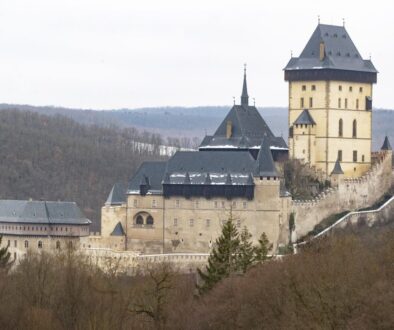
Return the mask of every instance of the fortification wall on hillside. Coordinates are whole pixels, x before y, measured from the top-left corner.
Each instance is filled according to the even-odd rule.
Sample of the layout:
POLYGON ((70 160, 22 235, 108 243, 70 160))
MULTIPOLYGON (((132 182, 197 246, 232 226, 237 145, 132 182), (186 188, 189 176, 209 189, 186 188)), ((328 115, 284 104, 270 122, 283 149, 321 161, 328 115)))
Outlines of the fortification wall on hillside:
POLYGON ((293 200, 291 209, 295 216, 295 235, 292 235, 293 239, 296 237, 300 238, 305 235, 324 219, 331 215, 343 212, 356 210, 373 204, 381 198, 390 188, 393 182, 392 161, 392 151, 381 151, 373 154, 375 162, 369 171, 360 178, 341 179, 337 188, 329 188, 314 199, 305 201, 293 200))

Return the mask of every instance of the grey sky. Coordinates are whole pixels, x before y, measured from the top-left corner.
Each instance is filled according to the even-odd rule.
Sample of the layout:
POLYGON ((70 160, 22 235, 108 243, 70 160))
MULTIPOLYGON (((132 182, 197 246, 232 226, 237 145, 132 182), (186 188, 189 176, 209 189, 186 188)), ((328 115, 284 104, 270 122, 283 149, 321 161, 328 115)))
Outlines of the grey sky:
POLYGON ((176 105, 187 106, 232 104, 232 96, 239 97, 241 91, 243 62, 248 64, 249 95, 256 98, 257 106, 287 106, 287 85, 283 79, 283 69, 290 57, 290 50, 297 57, 317 25, 317 15, 320 14, 322 23, 341 25, 344 16, 347 30, 364 58, 371 54, 373 62, 380 72, 374 92, 374 106, 379 107, 394 108, 393 88, 394 84, 394 36, 394 1, 376 1, 372 3, 358 1, 303 1, 208 1, 204 0, 192 1, 50 0, 0 0, 0 102, 102 109, 176 105))

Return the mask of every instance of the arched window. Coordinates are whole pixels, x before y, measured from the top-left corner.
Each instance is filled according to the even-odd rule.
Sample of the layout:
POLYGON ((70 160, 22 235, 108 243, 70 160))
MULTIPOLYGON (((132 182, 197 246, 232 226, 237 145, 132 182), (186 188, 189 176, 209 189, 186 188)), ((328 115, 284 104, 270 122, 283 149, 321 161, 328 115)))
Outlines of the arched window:
POLYGON ((153 225, 154 224, 154 220, 152 216, 150 214, 147 218, 146 223, 148 225, 153 225))
POLYGON ((24 244, 25 248, 28 248, 29 244, 30 243, 26 240, 25 239, 24 244))
POLYGON ((56 249, 60 249, 60 241, 57 241, 56 244, 56 249))
POLYGON ((140 215, 139 214, 136 218, 136 224, 139 225, 143 225, 144 221, 142 216, 140 215))
POLYGON ((355 120, 353 120, 353 130, 352 128, 353 134, 353 138, 357 137, 357 121, 355 120))
POLYGON ((42 241, 38 241, 38 247, 40 250, 43 246, 43 245, 42 241))
POLYGON ((339 120, 339 124, 338 133, 339 137, 342 137, 343 135, 343 120, 341 119, 339 120))

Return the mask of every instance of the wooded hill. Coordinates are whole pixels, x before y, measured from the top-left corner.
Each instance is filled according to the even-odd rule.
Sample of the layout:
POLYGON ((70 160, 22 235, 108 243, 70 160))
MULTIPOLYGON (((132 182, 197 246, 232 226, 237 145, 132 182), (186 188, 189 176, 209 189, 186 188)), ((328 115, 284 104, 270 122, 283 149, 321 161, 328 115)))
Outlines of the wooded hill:
POLYGON ((160 136, 144 132, 140 132, 133 128, 101 127, 93 125, 89 126, 79 124, 68 118, 61 116, 46 116, 35 113, 12 110, 13 111, 0 111, 0 199, 22 199, 75 201, 94 223, 91 230, 99 231, 100 209, 107 197, 113 184, 117 182, 126 182, 141 163, 145 160, 159 159, 158 152, 145 150, 136 150, 135 141, 139 141, 157 145, 162 143, 160 136))

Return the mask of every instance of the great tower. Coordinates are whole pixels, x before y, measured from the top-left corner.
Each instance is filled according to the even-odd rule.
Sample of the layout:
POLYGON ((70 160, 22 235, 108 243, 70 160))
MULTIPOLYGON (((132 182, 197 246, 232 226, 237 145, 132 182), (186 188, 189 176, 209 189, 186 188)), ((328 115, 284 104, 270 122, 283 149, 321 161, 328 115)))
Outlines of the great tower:
POLYGON ((370 59, 363 59, 354 44, 344 26, 338 26, 319 24, 299 57, 292 57, 285 68, 285 80, 289 82, 289 158, 303 160, 322 172, 323 177, 327 178, 333 170, 336 162, 339 161, 346 177, 357 177, 363 175, 371 166, 372 101, 373 85, 377 80, 377 71, 370 59))

